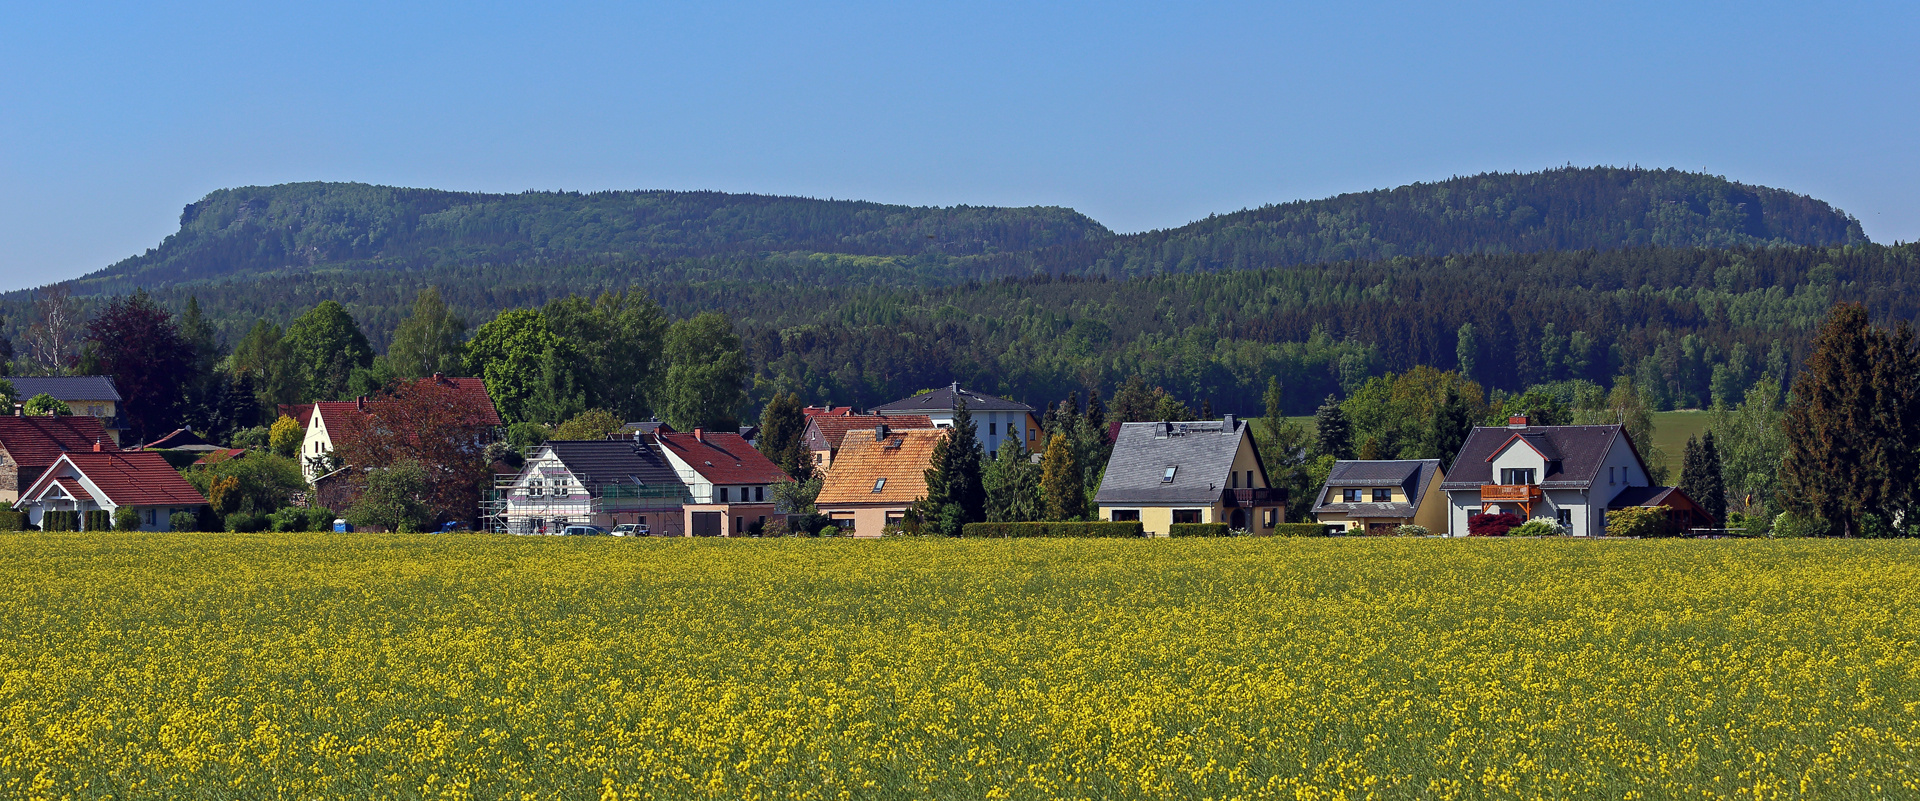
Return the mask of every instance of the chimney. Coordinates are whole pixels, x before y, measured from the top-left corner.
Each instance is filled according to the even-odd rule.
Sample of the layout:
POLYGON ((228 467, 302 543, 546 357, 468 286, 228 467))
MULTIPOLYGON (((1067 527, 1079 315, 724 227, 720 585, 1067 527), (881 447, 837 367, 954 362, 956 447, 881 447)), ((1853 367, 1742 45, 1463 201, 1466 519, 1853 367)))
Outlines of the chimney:
POLYGON ((103 451, 103 447, 101 441, 97 438, 93 444, 92 451, 98 453, 103 451))
POLYGON ((704 429, 702 428, 696 427, 693 431, 696 441, 704 443, 704 429))
POLYGON ((887 425, 883 423, 875 426, 874 431, 875 442, 886 439, 889 433, 889 429, 887 425))
POLYGON ((448 383, 441 372, 434 372, 431 379, 437 384, 444 384, 448 383))
POLYGON ((1235 415, 1231 414, 1225 414, 1223 420, 1224 426, 1224 430, 1229 433, 1237 431, 1237 425, 1235 415))
POLYGON ((1526 428, 1529 424, 1528 418, 1523 415, 1517 415, 1509 417, 1508 424, 1508 428, 1526 428))
POLYGON ((356 406, 358 411, 363 413, 366 411, 367 401, 367 397, 363 395, 356 397, 356 406))

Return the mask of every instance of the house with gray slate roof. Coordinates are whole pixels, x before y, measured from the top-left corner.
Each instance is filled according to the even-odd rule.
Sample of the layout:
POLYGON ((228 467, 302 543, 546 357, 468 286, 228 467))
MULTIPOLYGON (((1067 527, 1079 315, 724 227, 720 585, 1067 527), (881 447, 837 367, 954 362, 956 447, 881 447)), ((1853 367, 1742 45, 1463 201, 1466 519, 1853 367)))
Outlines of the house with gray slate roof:
POLYGON ((1458 537, 1468 533, 1468 516, 1507 511, 1524 520, 1538 518, 1556 519, 1572 536, 1598 536, 1606 534, 1606 511, 1627 506, 1666 506, 1680 527, 1718 524, 1675 488, 1652 486, 1647 467, 1622 425, 1533 426, 1525 417, 1513 417, 1505 427, 1476 427, 1466 440, 1441 485, 1448 498, 1449 531, 1458 537))
POLYGON ((1044 444, 1040 439, 1040 427, 1033 408, 1028 405, 962 388, 956 382, 947 387, 933 390, 870 409, 869 414, 883 416, 925 417, 937 428, 950 428, 960 402, 964 400, 977 429, 976 436, 989 456, 997 452, 1002 442, 1011 439, 1018 440, 1031 451, 1043 450, 1044 444))
POLYGON ((97 417, 115 444, 120 444, 122 434, 127 428, 122 398, 111 376, 87 375, 78 376, 16 377, 8 379, 14 386, 17 403, 22 403, 37 395, 46 394, 67 404, 74 415, 97 417))
POLYGON ((1095 500, 1102 521, 1140 521, 1149 536, 1167 536, 1173 523, 1223 523, 1254 535, 1269 534, 1284 518, 1286 492, 1271 485, 1246 423, 1230 415, 1221 420, 1122 424, 1095 500))
POLYGON ((1446 534, 1448 530, 1447 504, 1439 488, 1442 480, 1441 465, 1438 459, 1423 460, 1344 460, 1335 462, 1313 511, 1318 522, 1351 532, 1385 534, 1402 525, 1421 525, 1434 534, 1446 534))

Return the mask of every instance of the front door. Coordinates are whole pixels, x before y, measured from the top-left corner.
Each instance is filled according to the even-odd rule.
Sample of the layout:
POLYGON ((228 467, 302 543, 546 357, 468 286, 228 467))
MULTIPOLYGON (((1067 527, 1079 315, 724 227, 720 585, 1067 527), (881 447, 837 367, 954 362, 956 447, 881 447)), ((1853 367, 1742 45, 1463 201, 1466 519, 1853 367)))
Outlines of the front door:
POLYGON ((720 536, 721 532, 723 514, 719 512, 692 512, 693 536, 703 537, 720 536))

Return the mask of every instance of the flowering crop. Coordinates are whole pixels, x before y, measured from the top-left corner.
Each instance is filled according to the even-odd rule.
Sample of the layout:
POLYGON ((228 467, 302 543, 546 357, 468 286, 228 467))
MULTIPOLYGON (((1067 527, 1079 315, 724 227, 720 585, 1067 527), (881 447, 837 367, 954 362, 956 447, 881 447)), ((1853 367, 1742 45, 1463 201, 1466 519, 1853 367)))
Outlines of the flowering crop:
POLYGON ((720 541, 470 536, 27 534, 0 538, 0 794, 7 797, 910 798, 1890 797, 1920 793, 1920 544, 1895 541, 1457 541, 1391 539, 720 541))

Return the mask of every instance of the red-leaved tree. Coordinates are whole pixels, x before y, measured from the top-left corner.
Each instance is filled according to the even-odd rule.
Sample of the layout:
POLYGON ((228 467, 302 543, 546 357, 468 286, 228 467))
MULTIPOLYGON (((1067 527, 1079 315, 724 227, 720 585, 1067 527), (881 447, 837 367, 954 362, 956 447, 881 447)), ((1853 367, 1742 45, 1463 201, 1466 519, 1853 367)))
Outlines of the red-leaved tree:
POLYGON ((490 410, 480 401, 450 385, 426 379, 398 384, 386 395, 366 402, 364 413, 346 415, 343 432, 335 435, 335 449, 346 466, 355 497, 364 487, 368 471, 413 460, 424 467, 427 475, 421 500, 441 521, 473 521, 477 518, 481 486, 490 474, 484 452, 493 435, 490 410))
POLYGON ((1469 536, 1506 536, 1511 529, 1518 527, 1524 523, 1520 517, 1511 513, 1502 512, 1493 514, 1470 514, 1467 519, 1469 536))

